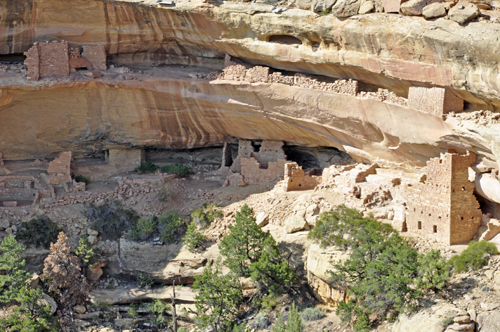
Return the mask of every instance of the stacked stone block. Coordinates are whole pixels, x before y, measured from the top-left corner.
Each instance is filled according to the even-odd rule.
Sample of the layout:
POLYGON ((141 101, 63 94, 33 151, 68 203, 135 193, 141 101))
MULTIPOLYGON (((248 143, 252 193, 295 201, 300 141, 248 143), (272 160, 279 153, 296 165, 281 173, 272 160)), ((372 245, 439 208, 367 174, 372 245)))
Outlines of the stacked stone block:
POLYGON ((287 161, 283 159, 279 159, 275 162, 269 162, 267 168, 261 168, 261 164, 253 157, 249 158, 241 158, 241 175, 243 176, 245 183, 250 184, 254 184, 267 185, 277 181, 283 178, 284 172, 284 166, 287 161))
POLYGON ((438 116, 452 112, 458 113, 463 111, 464 106, 463 99, 455 95, 451 92, 444 88, 435 87, 431 88, 423 87, 410 87, 408 97, 408 106, 422 111, 428 113, 438 116))
POLYGON ((106 64, 106 57, 107 57, 104 45, 84 45, 83 50, 82 57, 91 63, 94 69, 103 70, 105 71, 107 69, 106 64))
POLYGON ((49 183, 53 185, 59 185, 65 182, 72 182, 71 173, 71 169, 72 153, 68 151, 69 152, 62 152, 59 157, 50 162, 47 171, 49 175, 49 183))
POLYGON ((41 78, 59 76, 68 76, 70 71, 75 71, 75 68, 81 68, 106 70, 106 53, 103 46, 93 45, 85 45, 83 48, 83 55, 80 55, 80 51, 76 49, 69 50, 67 41, 55 41, 50 43, 35 43, 29 50, 24 53, 26 56, 25 64, 27 67, 27 80, 35 81, 41 78))
POLYGON ((269 68, 267 67, 258 66, 248 69, 241 65, 231 65, 226 67, 221 74, 217 76, 217 80, 227 80, 254 83, 278 83, 312 89, 335 92, 336 93, 353 95, 355 96, 358 92, 358 82, 353 80, 338 80, 332 83, 322 82, 306 76, 302 74, 297 74, 293 76, 285 76, 278 72, 269 74, 269 68))
POLYGON ((407 194, 408 207, 406 220, 408 231, 424 236, 431 237, 441 242, 451 245, 470 241, 473 237, 480 225, 482 215, 479 204, 473 193, 475 185, 468 181, 468 167, 475 162, 475 155, 471 153, 464 155, 449 153, 441 157, 432 159, 428 162, 427 179, 425 183, 420 183, 415 186, 408 187, 407 194))
POLYGON ((40 62, 39 66, 40 72, 40 78, 50 77, 57 76, 69 76, 69 65, 68 44, 65 40, 60 42, 42 43, 38 43, 39 50, 40 62))
POLYGON ((322 177, 318 176, 312 176, 305 173, 301 166, 300 166, 295 162, 289 162, 284 165, 285 166, 284 173, 284 191, 307 190, 314 189, 317 185, 321 183, 322 177))

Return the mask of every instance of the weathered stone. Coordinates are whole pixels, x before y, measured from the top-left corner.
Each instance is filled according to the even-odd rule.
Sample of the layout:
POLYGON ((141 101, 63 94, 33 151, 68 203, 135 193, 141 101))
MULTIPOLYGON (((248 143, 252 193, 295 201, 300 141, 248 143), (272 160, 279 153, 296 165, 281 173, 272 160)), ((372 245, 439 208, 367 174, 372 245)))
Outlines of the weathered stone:
POLYGON ((454 324, 448 326, 446 330, 446 331, 451 332, 457 331, 458 332, 474 332, 475 327, 475 323, 461 324, 454 323, 454 324))
POLYGON ((57 309, 57 304, 53 298, 48 295, 44 293, 43 292, 42 297, 39 301, 38 299, 38 304, 42 306, 50 306, 50 314, 53 316, 57 309))
MULTIPOLYGON (((480 322, 481 327, 480 331, 488 332, 491 331, 500 331, 500 310, 495 310, 481 320, 483 322, 480 322)), ((478 322, 479 320, 479 314, 478 316, 478 322)))
POLYGON ((499 307, 500 305, 499 303, 491 303, 482 302, 480 305, 481 309, 485 311, 491 311, 499 307))
POLYGON ((84 314, 86 312, 86 308, 85 307, 81 305, 76 305, 78 306, 73 307, 74 311, 79 314, 84 314))
POLYGON ((94 230, 93 230, 89 228, 88 230, 87 228, 87 234, 93 236, 98 236, 98 231, 94 230))
POLYGON ((464 24, 469 21, 479 16, 480 12, 477 6, 471 3, 465 6, 463 5, 457 5, 450 9, 448 13, 448 18, 460 24, 464 24))
POLYGON ((39 283, 40 279, 39 275, 36 273, 35 272, 27 282, 30 288, 32 289, 36 289, 39 283))
POLYGON ((0 219, 0 230, 4 230, 10 226, 10 222, 6 219, 0 219))
POLYGON ((287 233, 294 233, 302 230, 306 230, 310 228, 307 222, 304 217, 297 215, 291 215, 286 219, 285 224, 285 229, 287 233))
POLYGON ((88 241, 93 245, 97 242, 97 237, 93 235, 89 235, 88 237, 88 241))
POLYGON ((359 14, 367 14, 372 12, 375 10, 375 6, 373 2, 371 1, 364 1, 361 5, 359 9, 359 14))
POLYGON ((126 318, 121 318, 119 319, 115 319, 114 322, 114 326, 120 328, 131 328, 139 321, 138 319, 126 318))
POLYGON ((268 214, 264 212, 261 212, 257 214, 256 219, 256 224, 261 227, 262 227, 266 226, 269 222, 268 219, 269 215, 268 214))
POLYGON ((337 0, 332 8, 331 13, 335 16, 341 18, 345 18, 358 14, 359 8, 360 8, 361 0, 337 0))
POLYGON ((427 5, 427 0, 410 0, 401 4, 401 13, 408 16, 418 16, 422 15, 423 8, 427 5))
POLYGON ((446 15, 446 10, 443 4, 441 3, 437 3, 437 2, 425 6, 422 11, 422 14, 424 18, 429 19, 434 18, 441 17, 446 15))
POLYGON ((337 0, 314 0, 312 4, 311 9, 312 10, 315 12, 322 12, 326 10, 330 10, 337 0))
POLYGON ((91 320, 100 316, 101 314, 101 312, 99 311, 95 311, 95 312, 80 314, 75 314, 75 318, 77 319, 84 320, 91 320))
POLYGON ((460 316, 454 317, 454 322, 460 324, 466 324, 471 322, 471 319, 469 315, 462 315, 464 316, 460 316))

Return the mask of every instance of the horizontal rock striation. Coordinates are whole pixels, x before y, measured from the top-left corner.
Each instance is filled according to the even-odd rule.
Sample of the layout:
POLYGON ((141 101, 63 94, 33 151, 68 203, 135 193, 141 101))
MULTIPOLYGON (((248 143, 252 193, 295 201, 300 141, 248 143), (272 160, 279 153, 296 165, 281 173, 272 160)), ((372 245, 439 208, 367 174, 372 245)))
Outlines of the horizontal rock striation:
POLYGON ((331 15, 320 16, 310 11, 291 9, 277 15, 271 11, 272 5, 229 4, 216 7, 206 4, 179 1, 175 7, 161 8, 151 0, 139 4, 133 1, 74 0, 69 10, 65 0, 6 0, 0 6, 0 11, 7 14, 0 16, 0 54, 22 53, 31 47, 33 42, 57 39, 68 41, 71 47, 90 43, 104 45, 108 53, 124 61, 143 61, 160 63, 181 62, 188 64, 198 64, 222 57, 225 52, 256 64, 264 64, 278 69, 325 75, 345 79, 349 78, 391 89, 404 96, 409 85, 414 84, 448 86, 456 90, 460 96, 475 107, 492 109, 500 106, 500 80, 498 64, 500 59, 500 25, 489 22, 471 22, 466 27, 450 20, 440 19, 431 22, 421 18, 376 13, 340 20, 331 15))

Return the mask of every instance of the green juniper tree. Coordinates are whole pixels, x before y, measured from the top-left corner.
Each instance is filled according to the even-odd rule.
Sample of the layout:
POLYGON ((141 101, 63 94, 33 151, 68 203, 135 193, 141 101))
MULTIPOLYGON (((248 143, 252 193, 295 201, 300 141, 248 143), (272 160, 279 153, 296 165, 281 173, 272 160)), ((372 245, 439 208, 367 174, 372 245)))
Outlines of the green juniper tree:
POLYGON ((24 285, 26 281, 29 277, 29 273, 23 269, 26 264, 24 259, 20 256, 24 250, 23 246, 19 245, 14 237, 10 236, 5 238, 0 245, 0 303, 8 303, 14 300, 19 296, 21 288, 20 285, 24 285))
POLYGON ((224 259, 224 264, 232 271, 239 276, 244 277, 250 277, 259 283, 262 289, 274 295, 279 295, 284 290, 293 290, 292 286, 297 280, 295 272, 281 255, 275 240, 270 234, 263 231, 255 222, 252 209, 245 204, 236 215, 235 224, 228 227, 230 231, 221 241, 220 248, 220 252, 224 259))
POLYGON ((21 304, 14 308, 14 312, 6 317, 0 318, 0 330, 11 332, 54 332, 59 331, 58 323, 55 318, 51 316, 49 307, 40 305, 40 301, 42 298, 42 291, 39 289, 29 289, 27 281, 30 277, 29 273, 23 270, 25 262, 20 255, 24 249, 21 245, 19 245, 14 237, 11 236, 4 239, 0 245, 0 303, 16 303, 21 304))
POLYGON ((205 268, 201 276, 196 276, 193 286, 193 290, 199 291, 195 298, 195 303, 198 314, 198 326, 203 329, 210 327, 216 331, 220 331, 225 327, 229 327, 232 317, 237 313, 238 307, 243 296, 241 285, 237 277, 234 273, 222 274, 220 261, 219 260, 214 263, 210 262, 205 268))
POLYGON ((250 277, 250 264, 259 260, 263 244, 268 234, 262 231, 260 227, 256 224, 252 209, 245 204, 236 214, 235 221, 235 225, 228 225, 230 232, 222 240, 220 244, 220 252, 225 258, 224 263, 230 270, 243 277, 250 277))

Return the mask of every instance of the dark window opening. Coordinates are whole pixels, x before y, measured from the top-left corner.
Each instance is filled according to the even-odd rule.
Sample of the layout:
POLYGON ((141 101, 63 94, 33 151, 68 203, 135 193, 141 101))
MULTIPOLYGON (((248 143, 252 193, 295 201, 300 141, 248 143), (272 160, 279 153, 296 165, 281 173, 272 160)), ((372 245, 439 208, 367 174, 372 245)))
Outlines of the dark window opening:
POLYGON ((0 62, 4 64, 19 63, 24 63, 25 59, 26 61, 26 57, 24 54, 20 53, 17 53, 13 54, 8 54, 0 55, 0 62))
POLYGON ((420 221, 418 221, 418 229, 421 230, 422 228, 422 222, 420 221))
POLYGON ((436 233, 437 233, 437 227, 435 224, 433 227, 433 232, 436 233))

